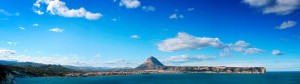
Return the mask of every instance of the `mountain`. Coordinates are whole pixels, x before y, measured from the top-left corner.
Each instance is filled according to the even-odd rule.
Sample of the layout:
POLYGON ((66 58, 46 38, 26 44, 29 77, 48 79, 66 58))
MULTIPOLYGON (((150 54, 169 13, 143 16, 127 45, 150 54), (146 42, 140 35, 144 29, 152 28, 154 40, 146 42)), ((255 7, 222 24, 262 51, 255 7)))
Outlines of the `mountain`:
POLYGON ((17 66, 33 66, 38 67, 44 65, 46 64, 37 63, 31 62, 22 62, 12 61, 0 60, 0 64, 3 65, 17 66))
POLYGON ((135 69, 140 70, 151 70, 162 69, 166 67, 154 57, 152 56, 150 57, 142 64, 135 68, 135 69))
POLYGON ((74 70, 87 71, 104 71, 113 69, 114 68, 106 67, 99 67, 85 66, 73 66, 67 65, 63 65, 64 67, 69 68, 74 70))
MULTIPOLYGON (((77 71, 87 72, 92 71, 110 71, 125 70, 129 70, 133 68, 127 67, 112 68, 110 67, 100 67, 84 66, 79 66, 63 65, 58 65, 44 64, 40 63, 28 62, 22 62, 14 61, 0 60, 0 65, 12 66, 16 67, 29 68, 34 68, 32 67, 39 68, 45 68, 45 66, 53 66, 57 68, 57 69, 61 68, 59 69, 65 68, 64 70, 72 71, 70 70, 77 71)), ((41 70, 43 69, 38 69, 41 70)), ((54 70, 53 68, 52 70, 54 70)))
POLYGON ((55 65, 45 64, 30 62, 24 62, 10 61, 0 60, 0 67, 3 69, 19 73, 15 75, 22 76, 62 76, 67 73, 78 73, 83 72, 79 70, 75 70, 59 65, 55 65))

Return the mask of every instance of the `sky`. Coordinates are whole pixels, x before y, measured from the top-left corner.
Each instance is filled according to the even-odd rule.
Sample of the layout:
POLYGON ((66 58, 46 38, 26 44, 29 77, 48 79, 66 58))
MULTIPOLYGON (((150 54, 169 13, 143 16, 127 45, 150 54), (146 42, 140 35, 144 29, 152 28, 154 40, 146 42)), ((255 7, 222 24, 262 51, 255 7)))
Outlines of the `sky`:
POLYGON ((108 67, 135 67, 144 62, 148 57, 153 56, 157 58, 165 65, 188 66, 213 66, 266 67, 268 71, 300 71, 300 30, 299 26, 300 18, 300 0, 197 0, 162 0, 158 1, 148 0, 0 0, 0 60, 27 62, 34 62, 48 64, 55 64, 81 66, 108 67))

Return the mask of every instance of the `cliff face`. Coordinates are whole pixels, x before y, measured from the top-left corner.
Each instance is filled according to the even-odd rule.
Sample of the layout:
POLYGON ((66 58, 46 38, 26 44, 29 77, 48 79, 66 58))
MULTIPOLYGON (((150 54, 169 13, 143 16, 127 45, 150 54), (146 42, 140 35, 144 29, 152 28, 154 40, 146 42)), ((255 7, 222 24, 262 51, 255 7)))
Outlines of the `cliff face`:
POLYGON ((224 73, 265 73, 266 71, 265 67, 233 67, 217 66, 166 66, 168 67, 164 70, 174 71, 181 72, 209 72, 224 73))
POLYGON ((147 59, 144 63, 135 68, 135 69, 140 70, 149 70, 162 69, 166 67, 154 57, 152 55, 151 57, 147 59))
POLYGON ((0 84, 13 84, 14 83, 14 79, 15 79, 13 74, 15 74, 15 73, 5 67, 4 68, 1 64, 0 66, 0 84))
POLYGON ((264 67, 235 67, 217 66, 165 66, 161 63, 155 58, 151 56, 151 57, 147 59, 144 63, 135 68, 137 70, 162 70, 172 72, 186 72, 191 73, 204 72, 221 73, 264 73, 266 72, 266 68, 264 67))

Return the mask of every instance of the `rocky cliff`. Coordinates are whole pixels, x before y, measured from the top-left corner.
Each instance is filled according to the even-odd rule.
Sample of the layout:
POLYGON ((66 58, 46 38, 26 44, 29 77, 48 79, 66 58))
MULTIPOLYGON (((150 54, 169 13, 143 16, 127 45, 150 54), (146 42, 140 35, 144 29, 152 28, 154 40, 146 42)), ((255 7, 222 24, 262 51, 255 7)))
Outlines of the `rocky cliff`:
POLYGON ((266 72, 266 68, 264 67, 235 67, 217 66, 165 66, 156 59, 155 57, 151 56, 151 57, 147 59, 144 63, 135 68, 137 70, 162 70, 166 72, 178 72, 195 73, 264 73, 266 72))
POLYGON ((264 73, 266 72, 266 68, 264 67, 234 67, 218 66, 166 66, 168 67, 164 69, 169 71, 184 72, 205 72, 210 73, 208 72, 217 73, 264 73))

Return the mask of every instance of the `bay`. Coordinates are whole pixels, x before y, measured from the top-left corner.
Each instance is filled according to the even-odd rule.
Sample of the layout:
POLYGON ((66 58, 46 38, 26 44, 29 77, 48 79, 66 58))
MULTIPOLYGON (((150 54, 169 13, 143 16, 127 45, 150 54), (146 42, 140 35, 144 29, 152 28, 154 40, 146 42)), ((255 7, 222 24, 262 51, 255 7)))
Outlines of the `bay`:
POLYGON ((138 74, 134 75, 118 76, 104 76, 84 77, 47 77, 25 78, 17 78, 16 81, 17 84, 300 84, 300 72, 268 72, 264 74, 202 74, 149 74, 138 74))

